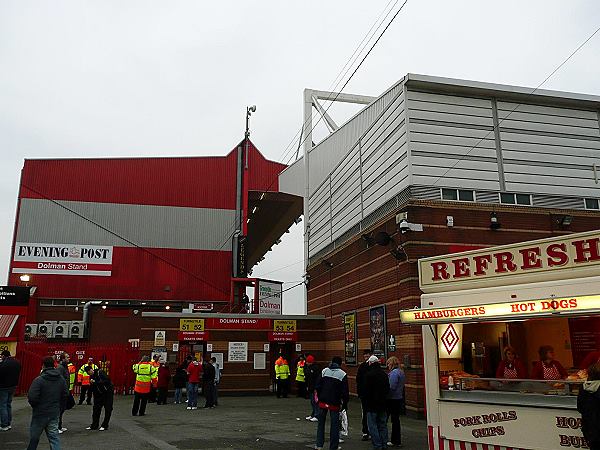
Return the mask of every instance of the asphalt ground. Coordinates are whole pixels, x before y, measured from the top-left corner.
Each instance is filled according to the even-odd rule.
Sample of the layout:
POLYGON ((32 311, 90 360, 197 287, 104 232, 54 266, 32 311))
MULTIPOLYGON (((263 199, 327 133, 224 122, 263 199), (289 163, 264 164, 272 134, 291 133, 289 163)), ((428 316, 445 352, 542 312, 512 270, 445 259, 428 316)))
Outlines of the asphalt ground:
MULTIPOLYGON (((90 431, 85 429, 91 422, 91 406, 78 405, 64 414, 63 421, 68 430, 60 435, 62 449, 144 450, 159 449, 163 450, 182 449, 229 449, 302 450, 314 448, 316 433, 316 424, 305 420, 310 408, 309 401, 296 398, 278 399, 274 397, 223 397, 219 399, 219 406, 213 409, 186 410, 186 403, 159 405, 149 402, 145 417, 131 417, 132 396, 115 396, 115 406, 108 431, 90 431)), ((12 430, 0 433, 0 449, 5 450, 22 450, 27 447, 31 409, 24 397, 13 398, 13 417, 12 430)), ((365 450, 372 449, 370 442, 361 442, 361 421, 360 404, 356 399, 352 399, 349 406, 349 437, 340 445, 343 450, 365 450)), ((427 449, 426 421, 401 416, 404 449, 427 449)), ((38 449, 49 449, 49 443, 43 434, 38 449)), ((329 422, 326 426, 326 448, 328 448, 328 434, 329 422)), ((200 396, 199 405, 204 400, 200 396)))

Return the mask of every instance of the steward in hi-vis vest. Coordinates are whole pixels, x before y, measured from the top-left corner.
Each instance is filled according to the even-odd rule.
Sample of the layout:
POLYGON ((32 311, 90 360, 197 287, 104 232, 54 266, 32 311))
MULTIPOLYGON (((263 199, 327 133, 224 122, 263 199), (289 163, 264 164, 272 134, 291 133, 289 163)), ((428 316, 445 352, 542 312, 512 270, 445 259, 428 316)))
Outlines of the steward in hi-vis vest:
POLYGON ((148 356, 144 356, 140 362, 133 365, 133 370, 136 375, 136 378, 134 390, 134 401, 132 411, 132 416, 144 416, 149 394, 152 386, 156 387, 158 376, 157 368, 150 362, 150 358, 148 356))
POLYGON ((289 383, 290 371, 288 363, 286 359, 281 356, 277 359, 275 365, 275 369, 277 392, 277 399, 282 397, 287 398, 288 393, 289 389, 289 383))
POLYGON ((296 376, 297 392, 297 396, 302 398, 306 398, 306 392, 305 375, 304 370, 305 364, 305 360, 304 356, 300 356, 296 369, 296 376))
POLYGON ((86 404, 91 405, 92 393, 90 389, 90 377, 85 369, 88 365, 97 372, 98 368, 94 363, 92 357, 90 357, 87 362, 82 365, 77 373, 77 380, 80 385, 81 383, 81 392, 79 400, 79 405, 81 405, 86 398, 86 404))

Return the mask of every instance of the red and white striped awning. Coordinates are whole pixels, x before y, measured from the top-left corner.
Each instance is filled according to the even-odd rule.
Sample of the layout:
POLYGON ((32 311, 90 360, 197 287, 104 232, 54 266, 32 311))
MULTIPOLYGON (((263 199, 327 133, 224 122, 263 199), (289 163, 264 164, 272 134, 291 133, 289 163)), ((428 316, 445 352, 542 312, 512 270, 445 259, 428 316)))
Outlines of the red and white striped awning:
POLYGON ((8 315, 0 315, 0 338, 9 337, 16 323, 19 316, 17 315, 8 315))

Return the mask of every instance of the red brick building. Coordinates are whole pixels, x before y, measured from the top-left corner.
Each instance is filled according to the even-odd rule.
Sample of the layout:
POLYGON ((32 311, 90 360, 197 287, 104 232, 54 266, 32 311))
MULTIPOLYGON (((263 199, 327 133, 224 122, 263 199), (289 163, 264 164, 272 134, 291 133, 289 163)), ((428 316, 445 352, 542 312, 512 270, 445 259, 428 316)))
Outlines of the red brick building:
MULTIPOLYGON (((409 74, 377 98, 355 97, 368 105, 317 145, 305 147, 305 156, 279 175, 283 191, 304 195, 305 253, 308 280, 307 313, 326 316, 326 356, 345 354, 353 392, 356 360, 361 361, 362 349, 376 347, 381 356, 397 356, 407 369, 406 400, 408 410, 420 416, 425 410, 421 327, 400 325, 398 310, 420 306, 417 259, 423 257, 600 228, 600 187, 597 170, 600 165, 600 97, 524 88, 409 74), (351 325, 356 311, 356 331, 351 325)), ((310 108, 320 91, 305 91, 305 131, 311 131, 310 108)))

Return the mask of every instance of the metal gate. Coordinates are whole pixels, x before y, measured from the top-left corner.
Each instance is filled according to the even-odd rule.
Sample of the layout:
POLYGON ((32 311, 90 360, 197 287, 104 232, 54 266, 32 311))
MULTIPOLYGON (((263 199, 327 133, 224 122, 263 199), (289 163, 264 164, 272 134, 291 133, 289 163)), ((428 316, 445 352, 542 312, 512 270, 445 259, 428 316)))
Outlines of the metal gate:
MULTIPOLYGON (((19 342, 16 356, 22 366, 17 394, 27 393, 33 379, 39 375, 42 367, 42 359, 46 356, 51 356, 66 352, 70 355, 71 362, 79 369, 90 357, 94 357, 94 363, 108 374, 114 385, 116 394, 132 394, 135 381, 135 376, 132 371, 132 365, 138 362, 140 357, 139 348, 132 348, 130 344, 92 344, 85 342, 74 342, 70 343, 41 341, 19 342)), ((75 385, 75 394, 79 394, 80 386, 75 385)))

